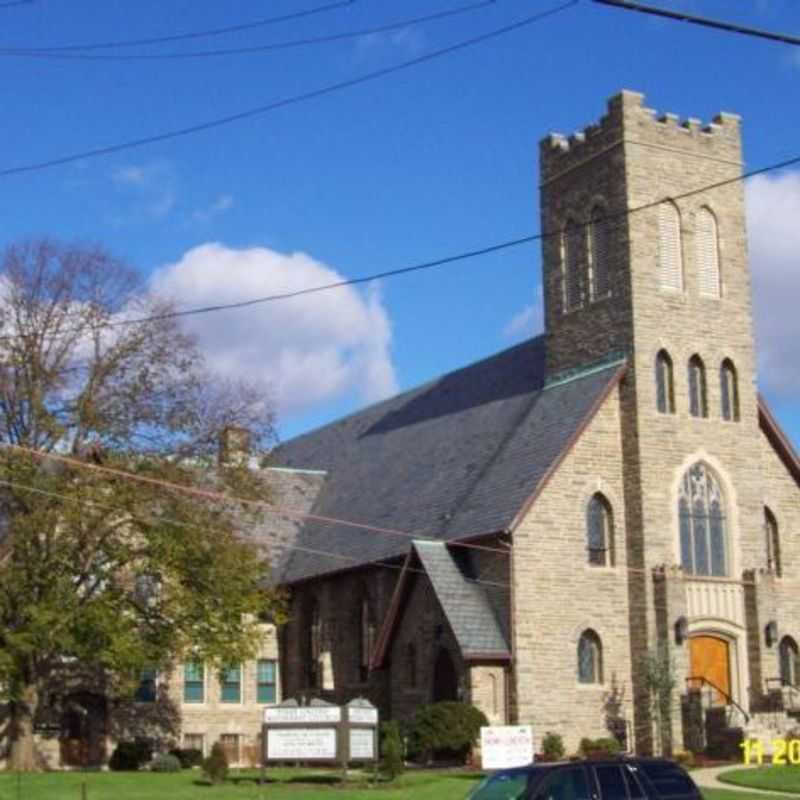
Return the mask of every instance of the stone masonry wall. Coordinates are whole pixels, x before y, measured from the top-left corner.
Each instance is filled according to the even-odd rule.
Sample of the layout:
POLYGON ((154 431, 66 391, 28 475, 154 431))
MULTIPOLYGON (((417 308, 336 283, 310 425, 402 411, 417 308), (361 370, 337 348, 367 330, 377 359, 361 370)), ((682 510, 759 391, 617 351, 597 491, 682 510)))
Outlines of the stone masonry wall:
POLYGON ((532 725, 537 742, 549 730, 562 735, 568 753, 576 751, 580 738, 609 736, 607 716, 613 704, 618 704, 620 716, 631 718, 631 676, 628 616, 628 579, 619 392, 615 390, 606 400, 514 533, 514 667, 517 722, 532 725), (591 496, 602 491, 614 512, 615 566, 599 567, 588 565, 585 511, 591 496), (579 636, 588 628, 600 635, 603 651, 603 681, 599 684, 578 683, 577 650, 579 636))

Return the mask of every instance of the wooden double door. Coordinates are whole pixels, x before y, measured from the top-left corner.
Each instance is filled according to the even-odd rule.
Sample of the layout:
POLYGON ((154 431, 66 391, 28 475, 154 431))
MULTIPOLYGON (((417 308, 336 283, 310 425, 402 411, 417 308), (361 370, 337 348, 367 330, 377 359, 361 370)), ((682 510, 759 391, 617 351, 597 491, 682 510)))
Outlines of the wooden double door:
POLYGON ((731 695, 731 647, 729 641, 717 636, 704 634, 693 636, 689 639, 690 659, 690 677, 696 679, 704 678, 709 683, 703 684, 698 680, 692 688, 705 690, 712 687, 712 695, 715 703, 724 704, 731 695))

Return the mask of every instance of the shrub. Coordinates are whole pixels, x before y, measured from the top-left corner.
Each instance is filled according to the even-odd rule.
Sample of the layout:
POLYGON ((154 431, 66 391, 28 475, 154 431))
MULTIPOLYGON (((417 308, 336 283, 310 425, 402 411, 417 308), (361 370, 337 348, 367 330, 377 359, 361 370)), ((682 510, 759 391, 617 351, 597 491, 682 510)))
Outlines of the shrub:
POLYGON ((419 707, 416 713, 411 730, 409 750, 416 756, 429 761, 432 757, 447 758, 455 758, 464 761, 471 748, 478 740, 481 727, 488 725, 488 720, 480 710, 468 704, 457 702, 447 701, 419 707))
POLYGON ((613 755, 619 753, 622 749, 620 743, 614 738, 608 736, 603 738, 594 739, 584 738, 580 740, 579 751, 584 757, 593 756, 604 756, 613 755))
POLYGON ((202 769, 205 776, 214 784, 221 783, 225 781, 228 771, 228 761, 223 747, 220 742, 215 742, 208 757, 203 760, 202 765, 202 769))
POLYGON ((382 772, 389 780, 393 780, 404 772, 403 752, 403 746, 399 724, 393 720, 381 724, 380 728, 381 736, 381 759, 380 766, 382 772))
POLYGON ((170 750, 170 754, 176 757, 180 763, 182 769, 186 769, 202 765, 203 757, 202 750, 194 748, 175 748, 170 750))
POLYGON ((551 761, 557 761, 563 759, 565 752, 563 740, 560 735, 549 731, 544 737, 542 741, 542 752, 546 760, 551 761))
POLYGON ((150 770, 154 772, 168 773, 169 772, 177 772, 181 770, 181 761, 174 755, 170 753, 163 753, 156 756, 150 765, 150 770))
POLYGON ((109 769, 116 771, 134 771, 138 770, 152 758, 152 746, 148 742, 141 740, 135 741, 123 741, 119 742, 112 755, 109 761, 109 769))

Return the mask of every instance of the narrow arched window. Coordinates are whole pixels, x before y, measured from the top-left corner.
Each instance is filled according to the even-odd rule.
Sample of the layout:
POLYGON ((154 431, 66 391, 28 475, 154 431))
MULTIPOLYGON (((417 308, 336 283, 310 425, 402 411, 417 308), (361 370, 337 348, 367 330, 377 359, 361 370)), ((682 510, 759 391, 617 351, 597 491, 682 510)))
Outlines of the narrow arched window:
POLYGON ((781 640, 779 647, 779 665, 781 681, 784 686, 791 686, 796 688, 800 688, 800 653, 796 642, 791 636, 784 636, 781 640))
POLYGON ((689 389, 689 408, 691 416, 704 418, 708 416, 707 393, 707 389, 705 367, 702 359, 697 355, 693 355, 690 360, 688 367, 689 389))
POLYGON ((417 688, 417 652, 415 644, 413 642, 409 642, 406 647, 406 666, 407 684, 409 688, 417 688))
POLYGON ((588 564, 595 566, 613 566, 613 548, 614 542, 613 519, 610 505, 602 494, 597 493, 590 499, 587 509, 587 540, 588 564))
POLYGON ((780 545, 779 530, 776 518, 769 508, 764 506, 764 526, 767 561, 767 569, 778 577, 782 577, 781 550, 780 545))
POLYGON ((698 461, 685 473, 679 488, 678 501, 681 559, 681 564, 685 572, 690 575, 723 577, 728 573, 727 542, 724 499, 718 479, 706 464, 698 461))
POLYGON ((591 214, 589 242, 590 242, 591 293, 592 299, 598 299, 607 296, 610 292, 609 269, 609 228, 604 209, 598 206, 593 209, 591 214))
POLYGON ((720 296, 719 256, 717 223, 714 214, 706 207, 699 209, 696 219, 696 237, 698 277, 698 290, 700 295, 717 298, 720 296))
POLYGON ((683 287, 681 247, 681 232, 680 217, 677 207, 668 200, 658 205, 658 276, 660 288, 681 291, 683 287))
POLYGON ((320 660, 322 649, 322 629, 320 611, 319 606, 316 600, 313 599, 308 610, 307 631, 308 665, 308 684, 312 687, 317 687, 321 680, 320 660))
POLYGON ((367 596, 365 589, 360 601, 359 612, 359 665, 360 679, 363 681, 367 679, 370 666, 371 655, 373 650, 375 635, 375 626, 372 612, 368 596, 367 596))
POLYGON ((660 413, 669 414, 673 414, 675 410, 673 368, 672 360, 666 350, 660 350, 656 357, 655 368, 657 408, 660 413))
POLYGON ((721 415, 723 420, 730 421, 739 421, 740 417, 737 373, 732 361, 726 358, 722 363, 720 369, 720 381, 721 415))
POLYGON ((602 646, 600 638, 595 631, 588 629, 581 634, 578 644, 577 654, 578 668, 578 682, 586 684, 598 684, 603 682, 602 671, 602 646))
POLYGON ((580 307, 582 300, 582 277, 581 273, 582 227, 570 220, 566 225, 562 236, 563 294, 563 305, 564 311, 570 311, 580 307))

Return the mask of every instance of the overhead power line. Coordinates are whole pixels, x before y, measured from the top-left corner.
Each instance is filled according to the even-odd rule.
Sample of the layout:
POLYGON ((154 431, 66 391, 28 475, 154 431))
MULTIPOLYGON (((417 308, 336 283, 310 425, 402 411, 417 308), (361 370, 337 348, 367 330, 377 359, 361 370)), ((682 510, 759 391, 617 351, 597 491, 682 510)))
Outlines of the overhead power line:
POLYGON ((19 166, 0 169, 0 177, 4 177, 43 170, 89 158, 108 155, 160 142, 177 139, 237 122, 261 116, 278 109, 298 104, 325 96, 400 72, 502 36, 530 25, 561 12, 577 4, 580 0, 570 0, 549 10, 525 17, 521 20, 427 53, 394 65, 362 74, 356 77, 333 83, 296 95, 284 98, 250 109, 181 128, 119 143, 90 149, 80 152, 19 166))
POLYGON ((793 45, 800 45, 800 37, 778 32, 774 32, 733 23, 647 5, 627 0, 593 0, 595 3, 641 13, 658 16, 734 33, 771 40, 793 45))
POLYGON ((496 0, 481 0, 481 1, 430 14, 357 30, 259 45, 211 50, 148 54, 95 54, 75 52, 52 52, 33 49, 19 50, 8 48, 0 48, 0 56, 66 60, 117 61, 181 60, 260 53, 331 43, 378 34, 451 17, 495 5, 496 0))
MULTIPOLYGON (((3 48, 3 52, 13 52, 21 55, 32 52, 43 54, 69 52, 69 51, 107 49, 167 43, 191 39, 207 38, 244 31, 302 18, 342 8, 354 4, 357 0, 338 0, 331 3, 279 16, 271 17, 225 27, 150 38, 133 39, 42 47, 31 46, 3 48)), ((18 2, 7 5, 18 5, 23 3, 18 2)), ((24 0, 24 2, 33 2, 33 0, 24 0)))
MULTIPOLYGON (((212 532, 216 529, 162 516, 158 517, 135 514, 125 508, 69 496, 58 492, 43 489, 26 484, 0 479, 0 486, 27 492, 52 499, 61 500, 82 506, 127 514, 129 518, 149 524, 160 522, 187 529, 197 529, 212 532)), ((364 561, 356 557, 296 544, 283 546, 283 551, 300 552, 348 562, 349 567, 365 566, 364 561)), ((470 583, 508 589, 509 585, 505 583, 478 578, 464 578, 470 583)), ((369 565, 401 571, 404 569, 404 565, 384 560, 369 562, 369 565)), ((427 575, 427 571, 407 566, 409 572, 427 575)), ((507 556, 508 551, 498 551, 507 556)), ((238 533, 247 532, 239 528, 238 533)))
MULTIPOLYGON (((182 309, 137 318, 109 321, 100 327, 107 329, 205 314, 228 310, 234 310, 303 296, 436 268, 520 246, 562 234, 560 230, 543 231, 443 257, 407 266, 291 291, 256 297, 234 302, 182 309)), ((617 212, 604 215, 599 221, 611 221, 654 208, 667 199, 676 201, 721 188, 753 177, 800 164, 800 155, 731 177, 730 178, 617 212)), ((0 342, 24 338, 25 334, 0 334, 0 342)), ((53 334, 53 338, 81 331, 77 328, 67 328, 57 334, 53 334)), ((576 223, 577 228, 585 228, 599 220, 576 223)))

